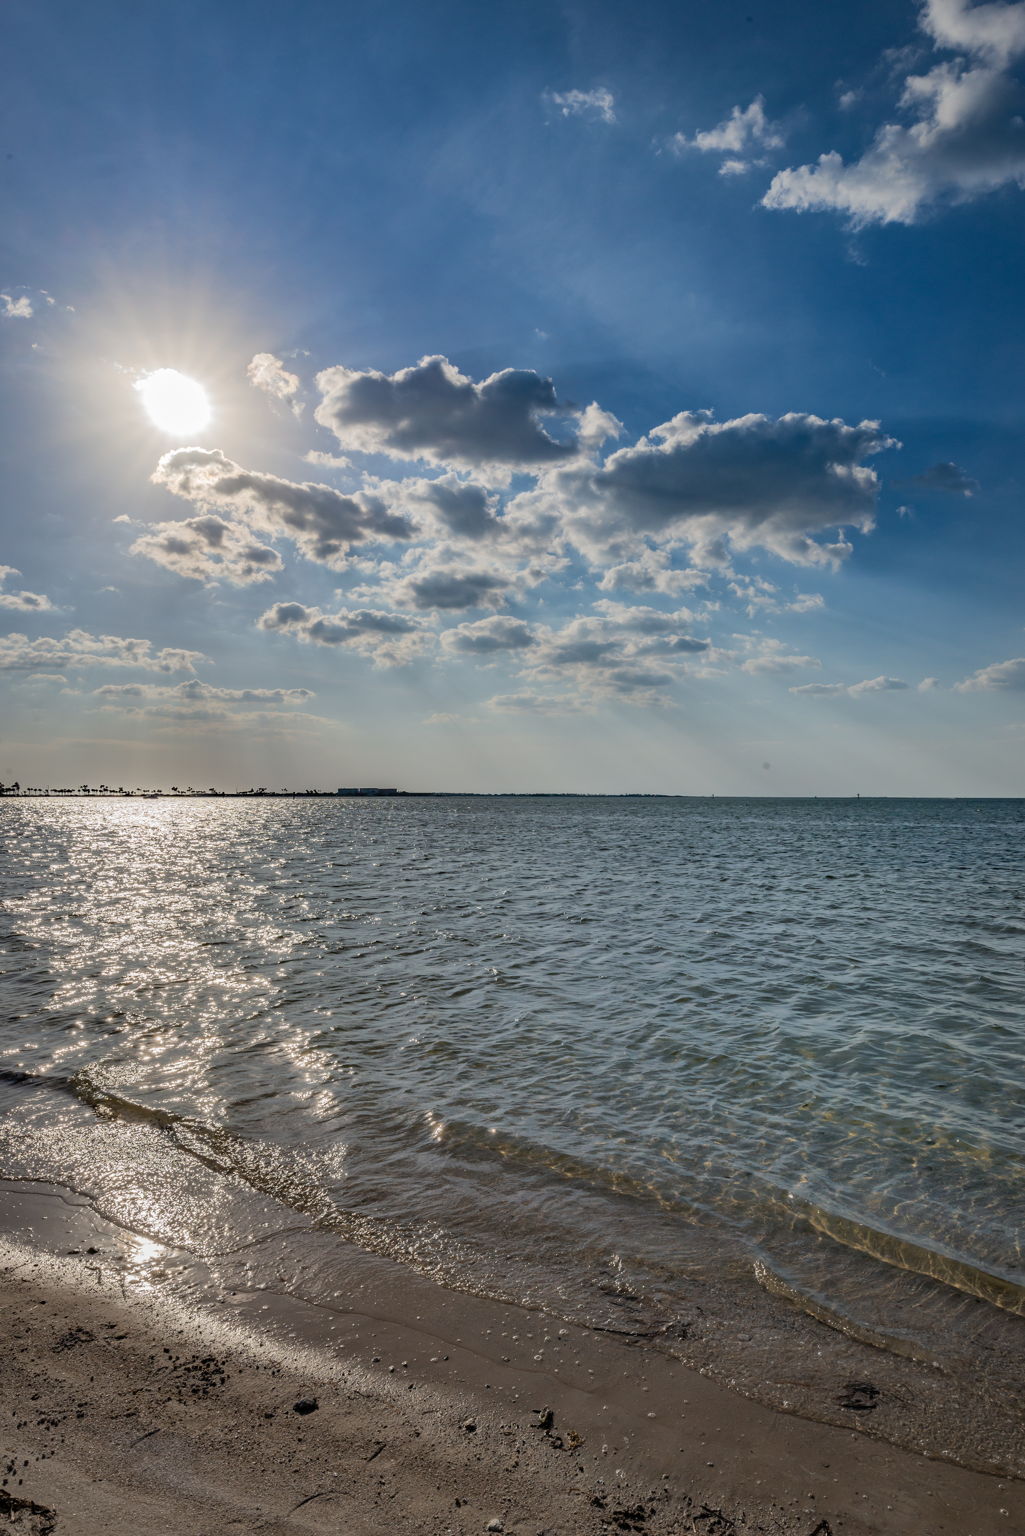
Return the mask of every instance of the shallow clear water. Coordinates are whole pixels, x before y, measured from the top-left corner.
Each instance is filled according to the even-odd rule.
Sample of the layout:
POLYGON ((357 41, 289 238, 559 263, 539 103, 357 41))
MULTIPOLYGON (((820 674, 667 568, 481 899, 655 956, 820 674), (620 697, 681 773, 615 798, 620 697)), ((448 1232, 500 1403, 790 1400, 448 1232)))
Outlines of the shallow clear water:
MULTIPOLYGON (((1025 802, 835 801, 450 797, 370 801, 5 802, 1 805, 3 997, 0 1019, 0 1174, 66 1181, 134 1230, 213 1256, 264 1240, 293 1212, 302 1232, 337 1233, 449 1283, 651 1339, 772 1399, 785 1364, 817 1332, 864 1340, 953 1376, 983 1376, 1005 1412, 1020 1365, 1025 1272, 1021 1249, 1025 915, 1025 802)), ((322 1243, 295 1239, 293 1285, 326 1295, 331 1273, 322 1243)))

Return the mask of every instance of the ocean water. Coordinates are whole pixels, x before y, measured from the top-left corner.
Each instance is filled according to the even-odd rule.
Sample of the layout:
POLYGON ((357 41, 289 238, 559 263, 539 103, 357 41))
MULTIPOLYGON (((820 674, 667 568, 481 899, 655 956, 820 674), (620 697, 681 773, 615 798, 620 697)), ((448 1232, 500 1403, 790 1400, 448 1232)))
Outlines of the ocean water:
POLYGON ((54 1180, 78 1191, 129 1231, 222 1264, 234 1284, 284 1283, 308 1299, 332 1302, 338 1243, 354 1244, 457 1289, 504 1298, 669 1352, 771 1403, 849 1423, 859 1381, 893 1403, 884 1433, 976 1465, 1021 1471, 1025 1288, 1021 1217, 1025 1167, 1025 801, 413 797, 399 800, 9 801, 0 804, 0 1177, 54 1180))

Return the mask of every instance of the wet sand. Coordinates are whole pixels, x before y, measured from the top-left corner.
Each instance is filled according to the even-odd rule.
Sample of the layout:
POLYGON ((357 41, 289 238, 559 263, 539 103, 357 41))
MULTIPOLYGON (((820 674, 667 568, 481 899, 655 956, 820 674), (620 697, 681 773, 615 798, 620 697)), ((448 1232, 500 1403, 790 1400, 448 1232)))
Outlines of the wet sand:
POLYGON ((850 1400, 850 1429, 818 1424, 764 1407, 666 1358, 609 1335, 560 1327, 536 1313, 461 1296, 367 1260, 366 1283, 352 1286, 351 1305, 324 1310, 266 1290, 195 1305, 140 1280, 129 1253, 133 1240, 65 1191, 0 1184, 0 1323, 2 1327, 0 1509, 13 1531, 70 1536, 146 1531, 186 1536, 220 1533, 403 1532, 459 1536, 502 1530, 509 1536, 598 1536, 617 1531, 785 1536, 997 1536, 1025 1529, 1025 1484, 918 1457, 875 1437, 869 1383, 840 1383, 850 1400))

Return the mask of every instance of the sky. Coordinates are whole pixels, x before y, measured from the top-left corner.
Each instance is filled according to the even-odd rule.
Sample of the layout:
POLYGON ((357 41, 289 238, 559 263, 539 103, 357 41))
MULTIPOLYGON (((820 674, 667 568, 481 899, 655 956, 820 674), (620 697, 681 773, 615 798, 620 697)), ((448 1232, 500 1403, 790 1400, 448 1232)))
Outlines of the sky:
POLYGON ((1025 793, 1025 614, 1021 603, 1025 477, 1025 3, 871 0, 855 5, 520 0, 516 3, 191 0, 7 0, 0 80, 0 779, 25 785, 234 786, 801 795, 1020 795, 1025 793))

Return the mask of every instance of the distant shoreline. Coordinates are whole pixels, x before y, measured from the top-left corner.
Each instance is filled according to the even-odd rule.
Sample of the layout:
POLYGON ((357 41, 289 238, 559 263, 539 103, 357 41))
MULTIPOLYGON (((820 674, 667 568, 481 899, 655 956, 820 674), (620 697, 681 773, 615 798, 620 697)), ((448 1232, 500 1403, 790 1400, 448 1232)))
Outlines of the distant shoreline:
POLYGON ((137 789, 131 791, 99 790, 91 791, 50 789, 13 791, 0 789, 0 800, 36 801, 161 800, 174 801, 197 800, 387 800, 418 798, 530 799, 649 800, 653 799, 734 802, 761 801, 856 802, 875 803, 932 801, 950 803, 1005 802, 1025 802, 1025 795, 843 794, 743 794, 658 791, 634 791, 384 790, 341 791, 323 790, 230 790, 182 791, 137 789))

